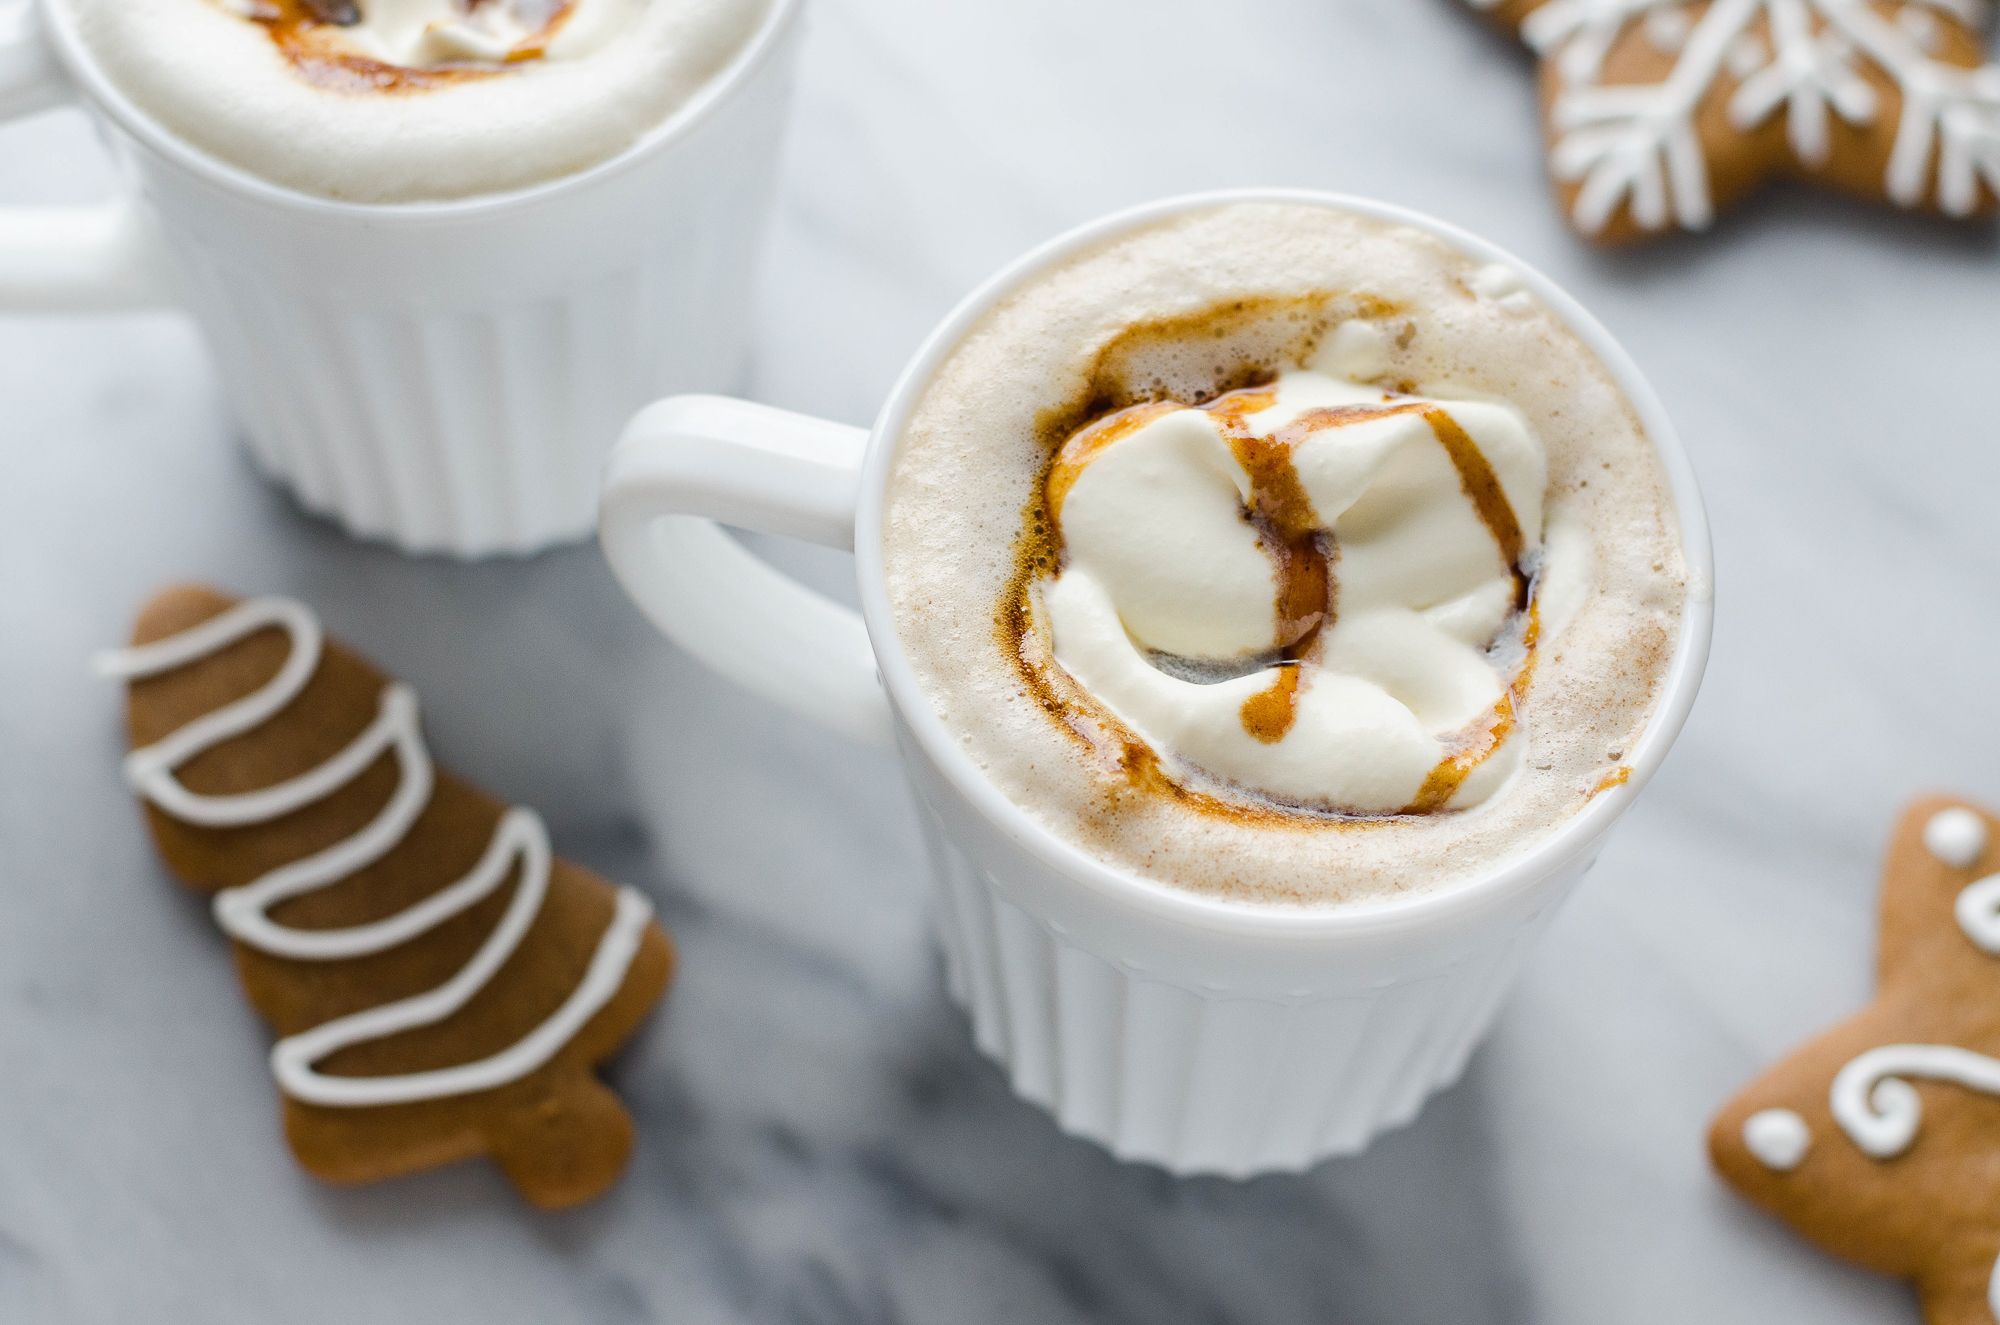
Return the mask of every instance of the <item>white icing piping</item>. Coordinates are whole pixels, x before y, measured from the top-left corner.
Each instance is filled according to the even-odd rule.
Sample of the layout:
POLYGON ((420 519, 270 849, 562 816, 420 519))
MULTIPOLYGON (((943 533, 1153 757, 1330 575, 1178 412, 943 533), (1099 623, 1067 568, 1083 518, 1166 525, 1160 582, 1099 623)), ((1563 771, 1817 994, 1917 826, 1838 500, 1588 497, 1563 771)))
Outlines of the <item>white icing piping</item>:
POLYGON ((1904 1153, 1913 1142, 1921 1123, 1922 1101, 1907 1077, 1943 1081, 1990 1095, 2000 1096, 2000 1061, 1955 1046, 1906 1044, 1877 1047, 1858 1056, 1836 1074, 1829 1097, 1832 1114, 1856 1146, 1871 1157, 1884 1160, 1904 1153))
MULTIPOLYGON (((1953 869, 1969 869, 1978 865, 1987 848, 1989 835, 1985 818, 1967 807, 1955 806, 1938 811, 1926 822, 1920 837, 1929 855, 1953 869)), ((1984 952, 2000 957, 2000 873, 1973 882, 1961 890, 1954 903, 1955 918, 1966 938, 1984 952)))
MULTIPOLYGON (((1914 1142, 1922 1123, 1922 1101, 1910 1078, 1943 1081, 2000 1098, 2000 1060, 1955 1046, 1902 1044, 1877 1047, 1854 1058, 1836 1074, 1829 1095, 1830 1110, 1838 1124, 1860 1151, 1881 1161, 1903 1154, 1914 1142)), ((1812 1140, 1804 1119, 1791 1110, 1776 1108, 1755 1113, 1743 1126, 1742 1141, 1750 1154, 1773 1172, 1790 1172, 1800 1164, 1812 1140)), ((1989 841, 1985 819, 1965 807, 1950 807, 1934 815, 1925 825, 1921 841, 1931 855, 1952 868, 1968 869, 1977 864, 1989 841)), ((2000 955, 2000 875, 1992 875, 1962 889, 1955 902, 1956 920, 1969 940, 1988 954, 2000 955)), ((2000 1323, 2000 1263, 1998 1259, 1988 1282, 1987 1306, 1993 1319, 2000 1323)))
POLYGON ((1732 42, 1758 15, 1764 0, 1718 0, 1696 24, 1667 81, 1657 85, 1606 87, 1595 85, 1596 71, 1580 79, 1574 62, 1559 55, 1571 86, 1557 97, 1552 116, 1561 136, 1551 160, 1558 178, 1583 182, 1575 204, 1575 220, 1589 234, 1603 230, 1621 203, 1629 203, 1634 220, 1647 229, 1663 228, 1671 218, 1686 229, 1703 230, 1714 220, 1706 162, 1694 113, 1724 65, 1732 42))
POLYGON ((1988 835, 1984 819, 1970 808, 1955 806, 1939 811, 1928 820, 1921 834, 1923 844, 1931 855, 1948 866, 1961 869, 1970 868, 1978 863, 1987 846, 1988 835))
POLYGON ((1728 108, 1733 126, 1745 132, 1763 123, 1781 106, 1788 106, 1787 129, 1791 146, 1801 161, 1816 167, 1825 165, 1833 152, 1829 109, 1851 125, 1870 123, 1879 108, 1875 90, 1848 65, 1841 52, 1815 33, 1807 0, 1770 0, 1769 12, 1775 55, 1769 64, 1742 81, 1728 108))
POLYGON ((1812 1139, 1809 1126, 1800 1114, 1790 1109, 1772 1108, 1756 1113, 1746 1120, 1741 1133, 1745 1147, 1766 1168, 1779 1172, 1790 1172, 1797 1168, 1810 1148, 1812 1139))
POLYGON ((550 850, 540 819, 516 810, 503 820, 501 834, 512 834, 511 848, 526 853, 523 880, 501 921, 469 963, 448 982, 427 993, 345 1017, 277 1042, 270 1056, 274 1072, 287 1093, 306 1102, 333 1107, 376 1106, 475 1093, 519 1080, 545 1065, 616 994, 639 947, 652 907, 630 887, 619 890, 614 915, 582 979, 557 1011, 514 1045, 485 1059, 448 1068, 396 1076, 370 1077, 327 1076, 314 1065, 345 1048, 444 1020, 461 1009, 506 961, 534 921, 547 887, 550 850))
POLYGON ((1829 18, 1896 81, 1905 101, 1888 171, 1885 189, 1892 200, 1908 208, 1922 203, 1935 155, 1938 203, 1948 215, 1969 216, 1978 206, 1981 180, 2000 194, 2000 65, 1965 71, 1931 60, 1912 36, 1880 17, 1862 0, 1820 0, 1829 18))
POLYGON ((126 775, 137 792, 174 818, 201 826, 237 826, 279 819, 344 787, 391 749, 397 757, 398 784, 384 808, 355 835, 213 898, 216 921, 234 939, 279 957, 309 961, 343 960, 385 951, 416 938, 496 892, 519 859, 519 881, 503 917, 464 968, 434 990, 341 1018, 277 1042, 270 1059, 281 1089, 300 1101, 332 1107, 382 1106, 479 1092, 523 1078, 550 1061, 617 992, 638 950, 652 906, 635 889, 619 888, 613 915, 580 982, 557 1011, 514 1045, 488 1058, 448 1068, 393 1076, 345 1077, 320 1074, 315 1065, 343 1049, 442 1021, 462 1009, 516 950, 538 913, 549 886, 552 855, 545 827, 533 812, 515 807, 504 814, 482 859, 462 878, 392 917, 343 930, 300 930, 278 925, 267 914, 278 903, 331 885, 383 859, 404 839, 431 798, 436 775, 421 736, 415 692, 397 683, 384 688, 378 715, 364 732, 329 760, 297 777, 253 793, 208 797, 186 790, 173 771, 203 751, 258 727, 296 699, 316 672, 324 644, 323 630, 308 608, 296 601, 272 598, 244 602, 179 635, 99 657, 97 668, 106 677, 137 679, 173 671, 266 628, 283 628, 292 651, 271 682, 127 757, 126 775))
POLYGON ((1971 884, 1960 892, 1955 903, 1955 915, 1961 929, 1973 944, 1990 955, 2000 956, 2000 873, 1971 884))
POLYGON ((400 685, 384 691, 383 713, 394 714, 402 725, 392 742, 398 758, 399 782, 384 808, 363 830, 319 852, 270 872, 252 883, 216 894, 211 908, 219 926, 233 938, 279 956, 300 960, 341 960, 384 951, 421 934, 484 897, 501 883, 513 858, 498 832, 478 866, 465 878, 397 914, 372 924, 337 930, 299 930, 277 924, 267 915, 274 905, 356 874, 385 857, 407 834, 430 799, 436 777, 418 732, 414 696, 400 685))
POLYGON ((268 626, 282 627, 290 637, 291 654, 273 679, 248 695, 191 722, 160 741, 126 757, 127 778, 136 783, 156 768, 170 771, 203 750, 262 725, 290 702, 304 687, 317 666, 323 645, 323 632, 317 619, 300 602, 278 599, 245 601, 182 633, 146 645, 101 653, 94 662, 98 675, 111 679, 129 679, 161 674, 179 668, 268 626))
MULTIPOLYGON (((1555 60, 1565 84, 1551 115, 1558 137, 1551 161, 1559 179, 1582 182, 1574 207, 1575 221, 1588 233, 1599 233, 1623 204, 1641 227, 1703 229, 1714 219, 1706 157, 1696 122, 1701 106, 1760 17, 1765 20, 1773 48, 1765 62, 1743 71, 1729 110, 1736 128, 1751 129, 1785 106, 1789 141, 1806 165, 1824 165, 1832 150, 1830 111, 1855 126, 1874 123, 1880 100, 1852 64, 1859 52, 1897 86, 1903 109, 1883 188, 1891 201, 1908 208, 1925 202, 1935 163, 1935 201, 1949 215, 1968 215, 1978 206, 1982 184, 2000 194, 2000 64, 1967 70, 1932 59, 1916 36, 1878 14, 1867 0, 1716 0, 1694 20, 1669 76, 1658 84, 1605 86, 1599 82, 1606 57, 1633 20, 1687 11, 1685 0, 1548 0, 1522 22, 1524 40, 1555 60)), ((1976 28, 1990 8, 1990 0, 1909 0, 1976 28)), ((1500 0, 1471 0, 1476 8, 1492 9, 1500 0)))

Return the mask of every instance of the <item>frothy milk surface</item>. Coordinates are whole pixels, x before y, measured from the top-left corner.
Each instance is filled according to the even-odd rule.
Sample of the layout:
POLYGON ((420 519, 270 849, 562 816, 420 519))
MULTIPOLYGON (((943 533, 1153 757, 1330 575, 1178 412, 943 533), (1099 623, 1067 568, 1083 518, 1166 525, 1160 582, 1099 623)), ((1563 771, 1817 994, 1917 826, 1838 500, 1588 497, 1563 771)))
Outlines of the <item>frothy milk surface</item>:
POLYGON ((375 204, 452 199, 525 187, 579 171, 618 154, 671 115, 742 52, 774 0, 288 0, 60 0, 102 72, 146 114, 203 151, 279 184, 325 197, 375 204))
POLYGON ((1048 828, 1112 864, 1187 889, 1280 904, 1349 905, 1464 882, 1525 849, 1626 776, 1625 758, 1653 712, 1679 637, 1687 579, 1668 482, 1635 414, 1603 364, 1511 275, 1422 232, 1310 204, 1245 202, 1184 215, 1117 238, 1030 281, 979 322, 926 385, 894 456, 885 511, 886 582, 898 632, 929 701, 996 787, 1048 828))

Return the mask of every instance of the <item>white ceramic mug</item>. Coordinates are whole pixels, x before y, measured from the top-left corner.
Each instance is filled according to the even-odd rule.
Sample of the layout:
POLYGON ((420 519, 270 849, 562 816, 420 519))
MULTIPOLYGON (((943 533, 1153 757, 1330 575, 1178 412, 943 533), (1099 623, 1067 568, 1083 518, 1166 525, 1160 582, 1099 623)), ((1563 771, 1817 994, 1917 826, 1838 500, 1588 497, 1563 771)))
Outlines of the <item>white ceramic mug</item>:
POLYGON ((1710 544, 1702 502, 1686 458, 1655 394, 1610 335, 1554 283, 1493 246, 1445 224, 1381 204, 1321 194, 1261 191, 1181 198, 1121 214, 1062 237, 998 275, 958 306, 906 369, 871 432, 709 396, 662 400, 636 417, 613 454, 601 511, 601 539, 623 586, 662 631, 721 673, 820 722, 864 739, 897 741, 920 802, 939 881, 938 925, 953 994, 969 1011, 978 1045, 1007 1069, 1018 1092, 1050 1109, 1064 1128, 1178 1172, 1250 1173, 1301 1168, 1325 1156, 1357 1151, 1458 1077, 1534 941, 1664 757, 1691 708, 1707 656, 1712 616, 1710 544), (898 641, 884 585, 882 527, 885 481, 908 415, 940 364, 990 308, 1036 274, 1115 235, 1184 211, 1247 199, 1314 203, 1425 229, 1485 261, 1512 266, 1613 372, 1658 450, 1676 502, 1691 587, 1680 641, 1654 718, 1629 754, 1630 781, 1601 794, 1541 842, 1474 881, 1393 902, 1309 913, 1197 895, 1115 868, 1039 826, 987 781, 924 696, 898 641), (837 607, 760 562, 716 522, 853 550, 863 612, 837 607))
POLYGON ((405 550, 470 556, 528 552, 590 532, 604 455, 631 411, 664 392, 723 388, 736 380, 746 348, 751 276, 770 203, 798 33, 800 0, 775 0, 763 26, 726 70, 639 143, 597 166, 529 188, 447 202, 373 205, 324 200, 275 185, 194 149, 137 108, 96 67, 59 2, 40 0, 0 17, 0 120, 79 102, 101 126, 129 188, 122 199, 94 209, 0 209, 0 313, 180 306, 195 316, 210 346, 223 389, 261 467, 292 489, 305 507, 405 550))

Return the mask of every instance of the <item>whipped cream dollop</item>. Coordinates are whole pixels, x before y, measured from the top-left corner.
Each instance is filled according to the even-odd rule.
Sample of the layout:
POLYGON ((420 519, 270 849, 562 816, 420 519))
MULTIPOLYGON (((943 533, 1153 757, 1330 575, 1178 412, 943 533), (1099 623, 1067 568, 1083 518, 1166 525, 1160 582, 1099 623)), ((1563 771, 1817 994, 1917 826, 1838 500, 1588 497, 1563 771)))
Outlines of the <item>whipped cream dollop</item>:
POLYGON ((1524 684, 1538 629, 1527 586, 1542 549, 1546 452, 1522 415, 1507 403, 1401 395, 1348 378, 1365 345, 1338 338, 1319 362, 1197 408, 1168 403, 1134 406, 1074 434, 1050 470, 1048 497, 1064 554, 1059 572, 1041 585, 1040 602, 1057 664, 1158 756, 1169 775, 1212 780, 1282 804, 1374 816, 1467 808, 1492 796, 1521 762, 1516 690, 1524 684))
MULTIPOLYGON (((320 31, 336 34, 339 43, 354 53, 390 65, 417 69, 468 63, 499 63, 526 58, 573 58, 601 48, 634 20, 644 0, 315 0, 302 6, 309 16, 326 20, 320 31)), ((225 5, 249 18, 261 18, 269 0, 224 0, 225 5)))

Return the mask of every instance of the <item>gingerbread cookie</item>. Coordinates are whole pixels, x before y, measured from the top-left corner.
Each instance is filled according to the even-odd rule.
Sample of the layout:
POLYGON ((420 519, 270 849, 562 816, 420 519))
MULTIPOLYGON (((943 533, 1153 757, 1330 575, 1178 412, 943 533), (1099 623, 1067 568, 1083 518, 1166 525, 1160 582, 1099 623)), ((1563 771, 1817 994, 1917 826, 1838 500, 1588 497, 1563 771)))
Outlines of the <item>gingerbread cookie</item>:
POLYGON ((1704 230, 1716 213, 1773 176, 1796 176, 1897 205, 1961 218, 1991 212, 2000 193, 2000 64, 1987 63, 1980 28, 1990 18, 1994 0, 1468 0, 1516 29, 1542 59, 1542 92, 1552 176, 1576 230, 1605 242, 1627 242, 1677 227, 1704 230))
POLYGON ((1781 1062, 1728 1105, 1713 1124, 1709 1146, 1716 1169, 1739 1191, 1835 1254, 1915 1283, 1930 1325, 1993 1325, 2000 1320, 2000 820, 1949 798, 1924 800, 1907 813, 1889 853, 1881 904, 1876 998, 1870 1006, 1781 1062))
POLYGON ((304 1168, 331 1182, 362 1183, 488 1153, 528 1201, 554 1209, 597 1196, 625 1167, 633 1128, 621 1101, 592 1073, 634 1030, 669 982, 673 948, 642 896, 554 858, 540 818, 501 803, 433 766, 421 735, 415 694, 331 640, 306 606, 281 598, 240 601, 203 587, 163 592, 142 610, 130 648, 104 657, 101 671, 129 681, 127 771, 165 864, 185 885, 212 896, 215 919, 233 941, 238 974, 251 1003, 280 1036, 271 1054, 290 1145, 304 1168))

